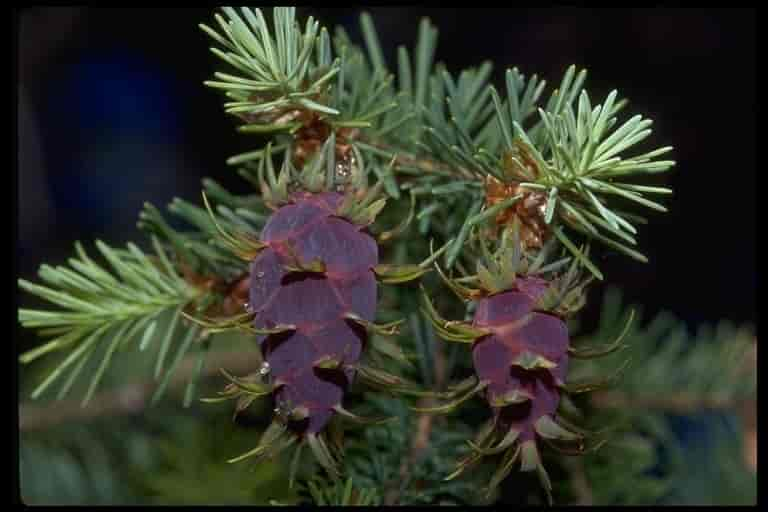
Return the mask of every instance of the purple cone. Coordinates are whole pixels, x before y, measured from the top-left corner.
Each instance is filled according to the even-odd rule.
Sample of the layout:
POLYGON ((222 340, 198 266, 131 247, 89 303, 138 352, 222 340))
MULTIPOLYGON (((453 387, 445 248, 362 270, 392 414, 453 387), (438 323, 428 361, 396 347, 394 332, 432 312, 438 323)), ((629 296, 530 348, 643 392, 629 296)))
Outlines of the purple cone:
POLYGON ((473 347, 473 360, 476 373, 480 380, 490 382, 485 391, 486 397, 493 408, 497 421, 504 430, 514 428, 521 431, 519 440, 523 441, 535 438, 534 423, 544 415, 554 415, 559 403, 560 395, 559 385, 564 382, 568 364, 568 352, 569 338, 566 324, 555 315, 535 311, 535 301, 546 291, 547 282, 537 278, 518 278, 512 290, 478 300, 473 325, 491 331, 489 335, 477 340, 473 347), (540 356, 557 365, 552 368, 525 369, 515 362, 527 352, 532 357, 540 356), (518 397, 528 397, 519 402, 503 403, 504 397, 514 396, 516 390, 518 397))
POLYGON ((262 232, 261 240, 268 245, 251 264, 251 284, 249 310, 255 313, 254 325, 258 328, 273 328, 278 325, 295 325, 297 330, 261 337, 261 348, 273 379, 281 383, 274 393, 277 406, 286 411, 302 408, 309 413, 303 420, 291 422, 290 426, 299 433, 317 433, 323 429, 334 413, 333 406, 340 405, 344 393, 354 375, 353 370, 340 368, 316 368, 316 363, 324 358, 352 365, 360 358, 367 336, 366 330, 344 317, 351 312, 364 320, 374 321, 377 300, 377 282, 372 269, 378 262, 378 248, 374 239, 360 227, 334 214, 343 198, 341 194, 330 192, 318 194, 301 193, 294 196, 291 203, 280 208, 269 218, 262 232), (325 265, 325 272, 288 272, 284 266, 295 266, 296 258, 304 266, 319 260, 325 265))

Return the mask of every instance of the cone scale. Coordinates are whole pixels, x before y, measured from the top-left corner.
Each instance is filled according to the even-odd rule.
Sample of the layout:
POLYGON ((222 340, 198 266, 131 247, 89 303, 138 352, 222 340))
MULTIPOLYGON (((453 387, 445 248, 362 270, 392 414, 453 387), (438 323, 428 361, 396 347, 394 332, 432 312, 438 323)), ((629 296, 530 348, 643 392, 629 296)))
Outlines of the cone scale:
MULTIPOLYGON (((490 332, 473 343, 472 354, 474 369, 481 382, 488 382, 483 392, 493 412, 494 431, 505 439, 515 439, 521 448, 521 470, 538 470, 540 476, 545 475, 538 452, 537 441, 543 425, 556 425, 553 420, 560 401, 560 389, 567 374, 569 337, 566 325, 557 315, 535 311, 538 302, 548 285, 545 280, 530 277, 517 279, 514 289, 477 300, 473 326, 490 332)), ((550 491, 547 478, 542 478, 546 491, 550 491)))
POLYGON ((522 443, 536 438, 535 424, 543 417, 554 415, 560 400, 560 386, 564 381, 568 365, 568 332, 565 323, 555 315, 534 311, 537 301, 546 288, 546 282, 537 278, 519 279, 517 289, 483 298, 477 302, 473 325, 491 333, 474 342, 472 350, 474 368, 479 380, 488 382, 485 392, 485 397, 492 408, 498 429, 506 431, 514 429, 520 433, 518 438, 522 443))
POLYGON ((470 344, 474 375, 442 395, 449 403, 422 412, 449 412, 476 394, 482 394, 491 411, 491 418, 470 444, 472 451, 459 462, 455 471, 447 479, 455 478, 487 456, 500 455, 501 461, 486 490, 487 497, 516 467, 521 471, 535 471, 551 503, 551 483, 542 462, 540 448, 543 440, 564 453, 565 447, 558 444, 577 442, 573 453, 585 453, 584 436, 574 431, 557 413, 563 392, 572 393, 573 387, 566 380, 571 357, 595 357, 616 350, 619 341, 598 350, 574 352, 565 318, 579 309, 584 301, 583 288, 590 280, 581 281, 578 261, 567 258, 546 264, 554 244, 550 242, 538 251, 526 250, 520 238, 519 222, 514 222, 510 231, 502 233, 497 250, 493 253, 486 249, 477 261, 477 274, 464 278, 477 284, 477 288, 468 287, 450 278, 438 267, 440 275, 449 287, 463 300, 473 302, 474 312, 471 322, 451 321, 441 317, 424 289, 424 312, 432 322, 437 334, 446 340, 470 344), (558 270, 568 264, 567 272, 558 270))
POLYGON ((373 269, 378 263, 378 248, 374 239, 359 226, 334 215, 344 196, 334 192, 316 194, 302 193, 294 195, 291 202, 278 209, 268 220, 262 232, 261 240, 266 246, 251 264, 251 284, 248 310, 255 315, 254 326, 258 329, 271 329, 281 325, 290 325, 295 329, 259 337, 259 344, 274 383, 279 383, 274 394, 277 408, 285 411, 302 410, 304 418, 289 421, 289 428, 298 434, 315 434, 322 431, 335 412, 333 408, 341 405, 342 397, 355 375, 352 366, 358 362, 367 341, 367 331, 346 318, 350 313, 366 321, 373 321, 376 309, 377 283, 373 269), (321 271, 308 271, 313 262, 321 262, 321 271), (333 361, 339 366, 331 369, 321 363, 333 361))

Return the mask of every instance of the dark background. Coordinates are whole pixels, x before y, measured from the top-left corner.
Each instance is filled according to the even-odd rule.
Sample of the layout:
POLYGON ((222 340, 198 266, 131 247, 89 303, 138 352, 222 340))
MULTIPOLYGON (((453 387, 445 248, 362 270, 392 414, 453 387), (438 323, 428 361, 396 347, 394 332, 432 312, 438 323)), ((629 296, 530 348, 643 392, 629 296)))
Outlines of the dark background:
MULTIPOLYGON (((606 258, 602 266, 608 282, 619 285, 631 300, 643 304, 648 313, 668 308, 692 326, 722 320, 756 323, 755 216, 755 47, 756 9, 441 9, 399 6, 395 8, 370 8, 390 64, 398 44, 414 45, 419 17, 429 16, 440 31, 437 55, 453 72, 487 59, 495 63, 494 82, 501 86, 504 68, 514 66, 556 84, 571 63, 589 68, 587 87, 595 103, 614 88, 632 101, 628 110, 654 119, 653 146, 674 145, 677 164, 668 179, 676 194, 669 200, 670 214, 650 213, 651 223, 640 230, 639 245, 651 260, 646 266, 620 256, 606 258)), ((221 96, 201 83, 223 67, 207 49, 210 41, 197 27, 198 22, 212 23, 212 9, 104 9, 62 7, 29 9, 21 12, 18 45, 18 175, 19 275, 30 278, 42 262, 64 263, 75 240, 121 243, 140 236, 134 224, 144 200, 162 207, 175 196, 199 199, 200 179, 208 175, 237 192, 248 188, 224 162, 227 157, 250 148, 248 136, 234 133, 234 120, 223 113, 221 96)), ((343 25, 355 41, 362 42, 357 23, 359 9, 299 8, 299 16, 314 15, 326 26, 343 25)))

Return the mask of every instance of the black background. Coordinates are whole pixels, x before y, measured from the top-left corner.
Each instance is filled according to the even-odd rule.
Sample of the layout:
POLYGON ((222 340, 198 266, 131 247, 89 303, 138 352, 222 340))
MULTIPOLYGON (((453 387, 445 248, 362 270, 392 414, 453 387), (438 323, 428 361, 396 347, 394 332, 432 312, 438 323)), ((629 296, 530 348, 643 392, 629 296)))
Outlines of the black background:
MULTIPOLYGON (((693 326, 722 319, 754 323, 756 316, 755 48, 756 9, 442 9, 400 6, 392 8, 370 8, 390 64, 398 44, 414 45, 419 18, 428 15, 440 30, 437 57, 454 72, 488 59, 495 64, 494 83, 501 86, 505 67, 518 66, 525 74, 537 73, 553 85, 571 63, 589 68, 587 88, 594 103, 614 88, 632 101, 628 110, 654 119, 653 145, 674 145, 677 164, 667 181, 675 191, 668 214, 650 213, 650 224, 641 228, 639 245, 651 260, 646 266, 620 256, 606 258, 601 265, 608 282, 620 286, 632 301, 644 304, 648 313, 668 308, 693 326)), ((42 262, 62 263, 72 252, 73 241, 99 238, 118 243, 139 237, 134 223, 145 199, 162 206, 176 196, 198 199, 201 177, 210 176, 237 192, 247 187, 224 162, 226 157, 251 148, 247 136, 234 133, 234 120, 224 115, 219 94, 201 84, 223 66, 208 51, 209 41, 196 24, 212 22, 212 9, 103 9, 60 7, 22 10, 18 35, 19 125, 19 274, 29 279, 42 262), (119 156, 85 161, 95 153, 115 151, 119 156)), ((359 9, 300 7, 299 16, 314 15, 326 26, 343 25, 355 41, 362 42, 357 24, 359 9)))

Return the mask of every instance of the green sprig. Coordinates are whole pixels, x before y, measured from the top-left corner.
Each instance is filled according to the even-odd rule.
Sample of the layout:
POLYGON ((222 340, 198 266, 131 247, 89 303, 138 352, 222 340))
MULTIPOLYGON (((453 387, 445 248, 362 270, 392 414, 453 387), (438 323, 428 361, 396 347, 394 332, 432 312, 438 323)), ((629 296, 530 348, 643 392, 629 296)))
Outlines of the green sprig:
POLYGON ((215 73, 216 80, 206 81, 205 85, 226 91, 226 95, 234 101, 225 104, 226 112, 235 114, 268 115, 260 124, 266 124, 277 130, 290 127, 289 121, 279 118, 280 114, 292 109, 303 109, 326 115, 338 115, 338 111, 330 107, 323 98, 332 79, 341 70, 338 61, 330 62, 326 33, 321 33, 319 23, 309 16, 303 32, 295 19, 295 8, 279 7, 274 8, 274 23, 271 31, 260 9, 240 8, 240 15, 233 7, 223 7, 226 18, 218 14, 214 16, 221 32, 201 23, 200 28, 224 49, 210 48, 214 54, 240 72, 240 76, 223 73, 215 73))
MULTIPOLYGON (((97 240, 96 246, 111 267, 111 272, 88 257, 80 243, 75 244, 78 257, 69 260, 70 268, 41 265, 38 276, 47 285, 40 285, 20 278, 18 284, 24 290, 60 307, 59 310, 19 309, 19 321, 24 327, 41 329, 41 334, 54 338, 41 346, 23 353, 19 358, 22 363, 29 363, 51 352, 67 350, 69 355, 52 370, 31 395, 36 399, 72 366, 70 374, 58 398, 63 397, 96 351, 97 346, 111 334, 109 343, 97 370, 94 374, 83 402, 87 404, 119 347, 142 333, 141 345, 146 346, 148 333, 155 333, 160 315, 175 308, 181 308, 199 298, 202 292, 189 284, 174 271, 157 239, 153 238, 156 256, 151 258, 133 244, 128 244, 128 250, 116 250, 97 240)), ((169 326, 155 334, 167 337, 170 344, 169 326)))

